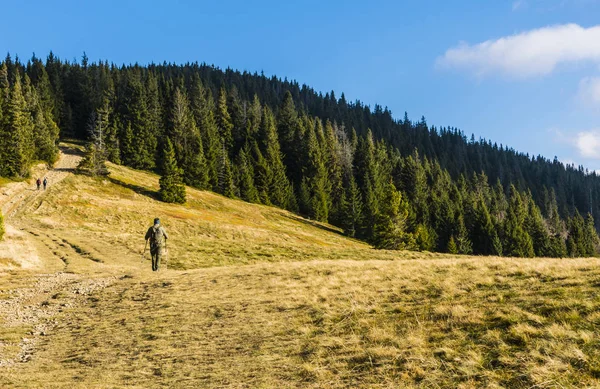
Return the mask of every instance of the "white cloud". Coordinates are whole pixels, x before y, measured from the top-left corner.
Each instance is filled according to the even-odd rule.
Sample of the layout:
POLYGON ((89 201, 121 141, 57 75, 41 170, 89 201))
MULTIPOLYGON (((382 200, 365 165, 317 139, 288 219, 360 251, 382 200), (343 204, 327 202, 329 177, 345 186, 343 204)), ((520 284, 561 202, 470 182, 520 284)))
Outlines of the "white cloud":
POLYGON ((579 132, 576 136, 574 143, 582 157, 594 159, 600 159, 600 130, 594 130, 590 131, 579 132))
POLYGON ((600 25, 588 28, 582 27, 576 24, 566 24, 546 27, 532 30, 509 36, 472 45, 463 42, 457 46, 447 50, 444 55, 437 59, 437 66, 444 68, 456 68, 469 70, 481 77, 489 74, 498 73, 522 78, 547 75, 553 72, 559 64, 588 63, 600 65, 600 25))
POLYGON ((585 104, 589 105, 595 108, 600 109, 600 77, 586 77, 580 81, 579 85, 578 94, 579 99, 585 104))

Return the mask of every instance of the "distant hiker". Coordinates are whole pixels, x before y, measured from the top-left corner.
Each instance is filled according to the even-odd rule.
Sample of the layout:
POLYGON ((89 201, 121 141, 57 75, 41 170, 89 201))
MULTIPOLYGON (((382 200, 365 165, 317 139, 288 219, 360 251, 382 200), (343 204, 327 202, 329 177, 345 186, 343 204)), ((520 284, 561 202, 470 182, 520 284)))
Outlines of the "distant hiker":
POLYGON ((37 190, 40 190, 41 183, 42 183, 40 178, 39 177, 36 181, 37 186, 37 190))
POLYGON ((46 176, 43 181, 44 190, 46 190, 47 184, 48 182, 46 176))
POLYGON ((166 249, 166 242, 168 238, 168 235, 165 230, 160 224, 159 218, 155 218, 153 226, 149 228, 145 236, 146 242, 150 241, 150 250, 152 258, 152 271, 158 271, 160 263, 166 249))

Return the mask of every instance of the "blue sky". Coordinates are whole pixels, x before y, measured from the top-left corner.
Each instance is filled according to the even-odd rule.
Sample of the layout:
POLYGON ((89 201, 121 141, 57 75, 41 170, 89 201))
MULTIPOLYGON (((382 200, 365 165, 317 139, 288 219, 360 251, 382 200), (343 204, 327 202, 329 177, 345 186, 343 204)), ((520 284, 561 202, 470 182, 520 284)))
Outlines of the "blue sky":
POLYGON ((115 63, 183 62, 196 61, 294 79, 323 91, 345 92, 346 98, 389 107, 396 117, 402 117, 405 110, 414 121, 424 115, 432 126, 456 126, 466 132, 511 146, 518 150, 583 165, 592 170, 600 170, 600 18, 600 0, 542 0, 492 1, 470 0, 436 1, 429 0, 389 1, 244 1, 212 2, 174 0, 167 2, 130 0, 93 2, 59 0, 51 1, 24 1, 3 3, 0 27, 0 50, 27 60, 33 52, 44 58, 50 50, 63 59, 80 59, 84 50, 91 60, 106 59, 115 63))

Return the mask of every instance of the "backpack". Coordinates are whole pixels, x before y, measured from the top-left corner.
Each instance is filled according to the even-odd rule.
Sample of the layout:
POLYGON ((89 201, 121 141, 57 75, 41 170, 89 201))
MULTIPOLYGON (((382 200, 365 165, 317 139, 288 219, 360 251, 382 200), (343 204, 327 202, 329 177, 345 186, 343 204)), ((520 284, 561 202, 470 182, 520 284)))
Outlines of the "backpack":
POLYGON ((157 228, 151 227, 150 242, 151 247, 155 248, 162 247, 164 244, 165 239, 164 238, 164 234, 162 228, 160 227, 157 228))

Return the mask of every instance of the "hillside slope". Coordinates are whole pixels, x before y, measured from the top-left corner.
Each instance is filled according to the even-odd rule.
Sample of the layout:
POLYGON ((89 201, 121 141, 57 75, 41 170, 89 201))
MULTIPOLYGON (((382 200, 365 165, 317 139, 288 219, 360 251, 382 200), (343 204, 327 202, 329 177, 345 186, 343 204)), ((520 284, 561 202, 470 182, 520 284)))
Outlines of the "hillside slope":
POLYGON ((415 387, 510 388, 596 387, 600 385, 599 259, 543 259, 527 260, 379 251, 340 235, 335 228, 309 221, 275 208, 244 203, 210 193, 188 189, 188 204, 181 206, 156 202, 157 176, 112 165, 109 179, 74 175, 70 170, 77 161, 77 149, 66 145, 47 192, 38 193, 22 182, 0 188, 13 200, 6 217, 10 232, 0 258, 4 270, 0 279, 0 386, 19 388, 138 388, 373 387, 415 387), (160 217, 171 235, 168 270, 152 274, 148 261, 142 262, 143 234, 154 217, 160 217))

